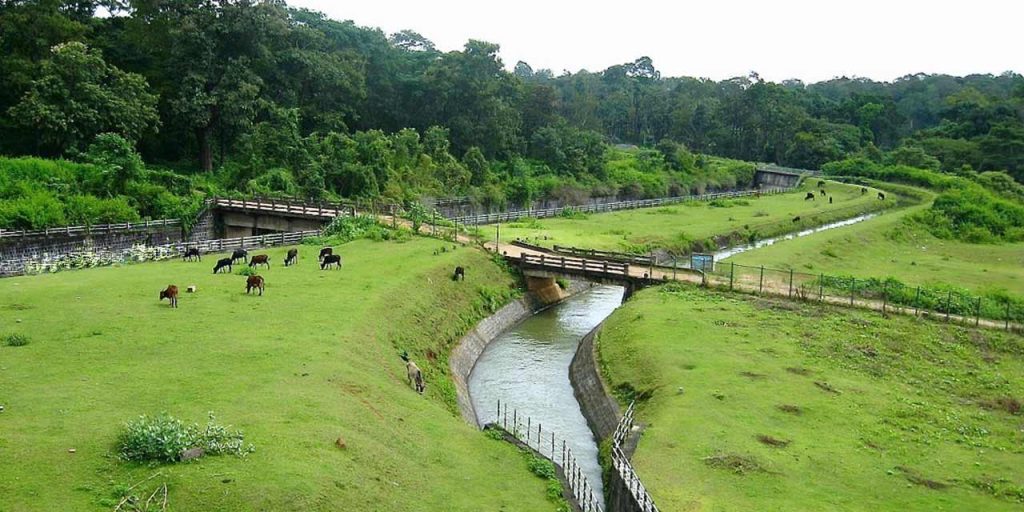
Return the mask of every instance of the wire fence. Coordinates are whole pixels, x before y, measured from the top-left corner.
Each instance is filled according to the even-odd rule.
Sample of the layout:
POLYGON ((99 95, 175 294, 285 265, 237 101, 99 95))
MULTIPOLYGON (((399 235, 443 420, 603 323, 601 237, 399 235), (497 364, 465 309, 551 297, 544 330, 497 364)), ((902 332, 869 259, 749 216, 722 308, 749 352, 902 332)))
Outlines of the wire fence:
POLYGON ((614 469, 620 476, 631 496, 641 512, 655 512, 659 511, 648 491, 635 471, 629 459, 622 450, 623 445, 634 427, 635 400, 628 407, 619 422, 612 436, 611 458, 614 469))
POLYGON ((711 193, 638 200, 593 204, 565 206, 556 208, 515 210, 505 212, 469 215, 453 217, 450 220, 467 225, 476 225, 509 222, 528 217, 537 218, 556 217, 568 212, 599 213, 630 209, 651 207, 695 201, 708 201, 719 199, 777 194, 787 192, 793 188, 790 187, 775 187, 762 190, 746 190, 729 192, 711 193))
POLYGON ((565 439, 561 439, 552 431, 545 431, 541 423, 528 416, 520 415, 518 410, 514 408, 510 411, 507 403, 503 403, 499 400, 497 404, 497 415, 493 425, 498 426, 556 465, 562 471, 565 481, 582 512, 603 512, 603 500, 589 481, 583 468, 579 465, 565 439))
POLYGON ((988 297, 971 294, 946 286, 909 286, 895 279, 866 278, 797 272, 791 269, 777 269, 760 266, 739 265, 731 262, 727 264, 719 263, 711 273, 711 284, 726 286, 730 289, 765 294, 780 295, 799 300, 863 307, 889 313, 937 318, 966 325, 996 327, 1018 331, 1024 323, 1024 302, 1008 296, 988 297))

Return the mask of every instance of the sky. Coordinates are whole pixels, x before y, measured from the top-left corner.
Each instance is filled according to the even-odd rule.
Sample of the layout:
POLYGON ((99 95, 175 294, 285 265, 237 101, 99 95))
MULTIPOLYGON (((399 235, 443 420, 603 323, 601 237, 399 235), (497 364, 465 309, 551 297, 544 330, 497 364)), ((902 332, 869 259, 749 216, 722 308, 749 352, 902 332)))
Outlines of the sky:
POLYGON ((521 59, 535 69, 548 68, 558 75, 567 70, 574 73, 582 69, 598 71, 648 55, 663 76, 694 76, 720 80, 756 72, 764 79, 775 81, 797 78, 809 83, 841 76, 858 76, 884 81, 919 72, 961 75, 980 73, 1024 72, 1024 38, 1020 37, 1024 14, 1024 3, 1019 0, 976 0, 953 2, 946 0, 849 0, 842 2, 826 0, 738 0, 672 1, 632 0, 621 2, 562 0, 467 1, 463 0, 287 0, 289 5, 321 11, 336 20, 353 20, 357 25, 380 28, 388 34, 409 28, 432 40, 441 51, 459 50, 468 39, 480 39, 501 45, 500 57, 509 70, 521 59))

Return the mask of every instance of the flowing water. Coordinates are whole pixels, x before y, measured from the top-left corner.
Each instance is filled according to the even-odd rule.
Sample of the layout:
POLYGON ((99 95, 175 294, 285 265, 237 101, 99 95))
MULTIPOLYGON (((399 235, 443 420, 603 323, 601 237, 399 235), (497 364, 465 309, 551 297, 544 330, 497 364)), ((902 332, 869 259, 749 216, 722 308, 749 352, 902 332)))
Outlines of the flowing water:
POLYGON ((782 236, 755 241, 755 243, 731 247, 714 252, 714 261, 717 262, 736 254, 771 245, 779 241, 790 240, 795 238, 807 236, 828 230, 854 224, 874 218, 878 214, 867 214, 807 229, 796 233, 792 233, 782 236))
POLYGON ((508 405, 508 419, 511 423, 513 409, 517 410, 517 416, 530 416, 534 433, 538 422, 542 423, 543 437, 549 445, 551 432, 556 433, 558 446, 565 440, 598 497, 603 497, 597 445, 575 398, 568 374, 568 369, 580 340, 621 304, 624 289, 613 286, 598 286, 528 318, 499 336, 484 351, 470 375, 469 388, 472 401, 481 425, 496 421, 498 400, 508 405))

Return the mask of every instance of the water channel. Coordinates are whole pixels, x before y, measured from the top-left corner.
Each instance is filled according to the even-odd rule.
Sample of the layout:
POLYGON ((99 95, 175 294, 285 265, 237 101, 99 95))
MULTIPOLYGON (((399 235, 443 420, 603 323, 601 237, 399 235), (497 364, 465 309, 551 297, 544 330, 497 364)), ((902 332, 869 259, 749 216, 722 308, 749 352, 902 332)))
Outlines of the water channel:
POLYGON ((480 424, 496 421, 498 400, 508 405, 510 422, 513 408, 532 419, 534 430, 539 420, 547 437, 554 431, 559 441, 565 440, 598 497, 603 497, 600 467, 598 461, 598 447, 575 398, 568 374, 570 364, 580 340, 621 304, 624 289, 614 286, 598 286, 566 300, 525 320, 502 334, 489 345, 478 360, 469 378, 470 395, 480 424))
POLYGON ((829 230, 854 224, 868 220, 877 216, 878 214, 871 213, 819 226, 777 237, 763 239, 750 244, 735 246, 720 250, 714 253, 714 261, 718 261, 740 253, 775 244, 777 242, 807 236, 829 230))

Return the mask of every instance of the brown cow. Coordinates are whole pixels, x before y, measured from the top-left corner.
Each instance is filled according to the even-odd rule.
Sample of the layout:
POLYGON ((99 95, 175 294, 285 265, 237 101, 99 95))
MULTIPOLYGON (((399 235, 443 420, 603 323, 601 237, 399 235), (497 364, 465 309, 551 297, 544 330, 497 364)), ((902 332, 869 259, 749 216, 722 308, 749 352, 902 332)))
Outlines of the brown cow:
POLYGON ((269 262, 269 256, 265 254, 260 255, 256 255, 252 257, 248 265, 249 267, 253 267, 259 265, 266 265, 269 270, 270 265, 269 262))
POLYGON ((159 300, 161 301, 166 298, 169 299, 170 307, 174 308, 178 308, 178 287, 174 285, 169 285, 166 289, 160 292, 159 300))
POLYGON ((254 289, 258 289, 260 297, 262 296, 264 289, 265 285, 265 281, 263 277, 258 275, 252 275, 247 277, 246 293, 248 294, 254 289))
POLYGON ((288 266, 297 263, 298 250, 294 248, 288 251, 286 258, 284 261, 284 266, 288 266))

